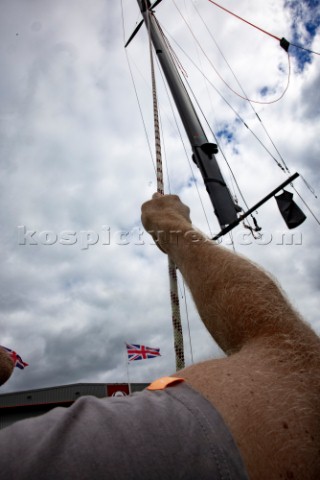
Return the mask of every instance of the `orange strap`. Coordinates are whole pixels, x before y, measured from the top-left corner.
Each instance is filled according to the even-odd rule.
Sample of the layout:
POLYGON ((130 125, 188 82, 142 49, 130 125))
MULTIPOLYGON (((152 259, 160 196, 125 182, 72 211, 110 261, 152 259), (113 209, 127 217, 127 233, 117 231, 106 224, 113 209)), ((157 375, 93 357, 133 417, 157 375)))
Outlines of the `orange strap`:
POLYGON ((157 390, 163 390, 170 386, 172 386, 180 383, 184 381, 184 379, 183 378, 173 377, 161 377, 150 384, 147 388, 147 389, 152 391, 157 390))

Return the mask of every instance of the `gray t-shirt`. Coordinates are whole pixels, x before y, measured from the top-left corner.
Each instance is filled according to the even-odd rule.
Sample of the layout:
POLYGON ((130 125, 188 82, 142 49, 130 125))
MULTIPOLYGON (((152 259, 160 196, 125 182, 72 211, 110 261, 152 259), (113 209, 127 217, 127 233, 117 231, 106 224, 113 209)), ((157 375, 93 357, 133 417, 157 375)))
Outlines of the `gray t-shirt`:
POLYGON ((69 408, 59 407, 40 417, 22 421, 0 431, 0 466, 1 478, 8 480, 68 480, 130 479, 193 480, 204 479, 239 480, 248 479, 241 456, 229 431, 220 415, 207 400, 184 383, 159 391, 144 391, 128 397, 101 399, 93 397, 82 397, 69 408))

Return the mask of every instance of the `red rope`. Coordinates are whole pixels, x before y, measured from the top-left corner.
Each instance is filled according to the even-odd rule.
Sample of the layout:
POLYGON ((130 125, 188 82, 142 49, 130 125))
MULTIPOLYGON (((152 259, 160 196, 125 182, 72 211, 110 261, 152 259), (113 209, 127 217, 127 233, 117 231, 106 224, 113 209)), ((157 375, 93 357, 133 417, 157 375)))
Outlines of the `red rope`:
POLYGON ((208 1, 221 9, 237 18, 255 28, 266 34, 275 39, 279 41, 281 40, 280 38, 263 29, 252 23, 248 21, 234 13, 222 6, 211 0, 208 1))

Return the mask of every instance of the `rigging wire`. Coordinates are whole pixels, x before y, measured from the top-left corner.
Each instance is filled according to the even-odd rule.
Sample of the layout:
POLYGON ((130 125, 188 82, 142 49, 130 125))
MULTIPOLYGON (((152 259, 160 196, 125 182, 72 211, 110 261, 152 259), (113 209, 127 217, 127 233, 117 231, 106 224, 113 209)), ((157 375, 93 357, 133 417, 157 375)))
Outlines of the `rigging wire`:
POLYGON ((184 295, 183 296, 185 304, 186 313, 187 325, 188 331, 189 343, 191 359, 191 363, 194 364, 193 348, 192 345, 191 334, 190 325, 188 308, 186 294, 185 283, 183 277, 182 278, 184 295))
POLYGON ((295 44, 291 42, 290 41, 290 45, 295 47, 296 48, 301 49, 308 52, 316 55, 320 55, 320 52, 316 52, 312 50, 307 48, 300 45, 295 44))
POLYGON ((255 28, 262 32, 279 41, 281 40, 280 38, 273 34, 252 23, 236 14, 231 11, 220 5, 214 1, 213 0, 209 0, 209 2, 220 8, 226 12, 237 18, 255 28))
MULTIPOLYGON (((280 168, 284 171, 283 167, 261 140, 257 135, 249 126, 242 117, 222 94, 215 86, 210 79, 206 76, 192 59, 182 47, 171 37, 171 39, 178 47, 184 54, 192 64, 208 82, 215 91, 225 103, 231 109, 235 115, 239 120, 250 132, 267 152, 277 165, 280 168)), ((169 36, 168 32, 165 30, 167 35, 169 36)))
POLYGON ((291 184, 292 187, 299 197, 306 207, 310 213, 314 218, 319 225, 320 225, 320 221, 316 216, 307 203, 303 198, 299 192, 297 190, 293 184, 291 184))
POLYGON ((249 103, 250 107, 260 123, 268 138, 273 146, 279 157, 285 170, 286 170, 289 175, 290 171, 283 157, 275 144, 262 120, 258 114, 249 98, 236 74, 231 65, 228 61, 222 50, 218 44, 211 31, 208 27, 203 17, 199 11, 193 3, 192 4, 194 9, 201 20, 208 33, 215 45, 231 72, 233 76, 239 87, 249 103))
POLYGON ((300 176, 303 181, 309 190, 313 195, 317 200, 318 198, 318 197, 314 189, 313 188, 300 173, 300 176))
MULTIPOLYGON (((153 167, 156 175, 156 168, 154 160, 151 146, 144 117, 136 85, 131 65, 128 54, 126 49, 125 48, 125 52, 127 64, 129 69, 130 75, 134 90, 142 122, 145 136, 147 143, 150 156, 153 167)), ((123 0, 121 0, 121 10, 122 20, 123 38, 125 44, 125 26, 124 17, 123 0)))
MULTIPOLYGON (((234 180, 234 176, 230 165, 229 164, 226 156, 218 138, 215 134, 208 121, 206 117, 204 117, 207 124, 220 151, 229 169, 231 185, 232 194, 234 199, 235 204, 239 205, 239 204, 236 192, 236 181, 234 180)), ((204 82, 208 98, 209 98, 211 106, 211 119, 213 116, 214 109, 212 97, 209 90, 208 83, 205 77, 203 77, 204 82)), ((201 59, 197 45, 196 44, 196 49, 198 57, 199 64, 202 71, 202 63, 201 59)), ((239 187, 238 190, 239 192, 239 187)))
MULTIPOLYGON (((219 142, 212 129, 197 98, 190 84, 186 78, 185 80, 191 94, 199 109, 204 119, 208 126, 208 127, 214 138, 219 147, 220 147, 219 142)), ((174 51, 168 39, 164 33, 162 28, 160 25, 161 32, 164 39, 168 46, 169 44, 170 46, 170 51, 174 51)), ((236 184, 238 184, 237 183, 236 179, 228 162, 226 157, 221 148, 221 153, 222 153, 225 160, 233 177, 236 184)), ((246 203, 245 199, 242 197, 247 207, 248 209, 248 205, 246 203)), ((173 58, 173 62, 175 57, 176 59, 177 57, 176 53, 174 57, 173 58)), ((242 195, 239 187, 238 185, 238 189, 241 195, 242 195)), ((187 154, 187 158, 189 159, 189 157, 187 154)))
MULTIPOLYGON (((182 47, 175 42, 182 51, 192 63, 200 72, 203 76, 210 84, 220 96, 224 101, 233 111, 238 118, 257 140, 260 144, 267 152, 275 162, 279 168, 285 171, 284 169, 275 157, 271 153, 259 138, 250 128, 239 114, 223 96, 216 88, 204 73, 197 66, 182 48, 182 47)), ((166 36, 164 36, 166 43, 167 43, 171 53, 173 52, 172 46, 170 44, 166 36)), ((196 182, 195 183, 202 206, 204 211, 203 203, 201 199, 199 191, 196 182)), ((218 142, 209 124, 208 125, 215 138, 216 144, 218 142)), ((192 169, 187 152, 186 154, 187 158, 191 169, 192 169)), ((148 136, 147 138, 149 146, 149 150, 151 151, 150 143, 148 136)), ((228 163, 223 152, 221 150, 226 162, 228 163)), ((206 216, 207 223, 210 231, 210 227, 206 216)), ((181 63, 179 60, 178 67, 180 68, 181 63)), ((255 112, 258 117, 261 123, 261 120, 257 113, 255 112)), ((181 73, 185 73, 184 67, 181 73)), ((311 187, 309 185, 308 188, 312 191, 311 187)), ((173 58, 178 58, 176 54, 173 58)), ((153 157, 151 158, 154 164, 153 157)), ((143 123, 144 121, 143 117, 142 115, 143 123)), ((169 100, 171 98, 168 96, 169 100)), ((228 165, 229 169, 231 167, 228 165)), ((162 75, 161 68, 160 70, 162 75)), ((281 157, 280 151, 279 154, 281 157)), ((145 130, 146 133, 146 127, 145 130)), ((141 107, 140 110, 141 112, 141 107)), ((193 177, 194 179, 194 174, 193 177)), ((152 152, 151 155, 152 156, 152 152)))
MULTIPOLYGON (((207 124, 219 149, 229 169, 230 174, 231 186, 232 193, 235 204, 239 205, 238 200, 236 193, 236 187, 238 188, 238 192, 240 192, 240 188, 236 181, 235 177, 222 147, 210 124, 207 119, 207 118, 197 102, 199 108, 207 124)), ((206 89, 207 95, 210 101, 212 114, 214 112, 213 101, 209 91, 207 79, 203 75, 204 84, 206 89)), ((203 71, 202 60, 199 51, 199 47, 196 41, 195 43, 194 41, 201 72, 203 71)), ((188 86, 194 98, 197 100, 194 93, 191 88, 190 84, 188 82, 188 86)), ((244 197, 243 199, 245 204, 246 204, 244 197)))
MULTIPOLYGON (((163 122, 162 120, 160 104, 158 106, 159 110, 160 132, 161 136, 165 162, 166 168, 166 173, 168 189, 169 193, 171 193, 171 183, 169 174, 169 170, 166 151, 165 145, 165 141, 163 133, 163 122)), ((133 59, 132 62, 135 68, 141 77, 148 88, 151 95, 152 95, 152 89, 150 83, 145 77, 133 59)), ((170 126, 174 126, 174 124, 172 123, 170 118, 169 117, 165 119, 172 125, 170 126)), ((159 67, 159 70, 162 76, 162 72, 160 68, 159 67)), ((156 56, 156 59, 159 66, 159 64, 158 59, 156 56)), ((156 176, 156 169, 154 166, 155 174, 156 176)))
MULTIPOLYGON (((228 101, 214 85, 211 81, 204 73, 196 64, 180 45, 173 39, 174 43, 179 47, 193 65, 208 82, 220 97, 229 107, 240 121, 245 126, 272 158, 278 166, 280 165, 278 161, 271 153, 258 136, 252 131, 248 125, 240 115, 228 101)), ((214 137, 217 144, 219 144, 219 142, 212 130, 210 125, 204 116, 210 130, 214 137)), ((192 90, 188 81, 186 82, 190 89, 194 98, 197 103, 199 108, 201 108, 192 90)), ((168 35, 168 32, 165 33, 168 35)))
MULTIPOLYGON (((282 155, 271 137, 262 120, 254 108, 251 101, 248 99, 250 105, 253 111, 265 132, 273 146, 278 155, 281 160, 287 174, 290 175, 290 170, 287 165, 282 155)), ((212 33, 206 24, 198 9, 197 10, 194 4, 193 5, 195 10, 201 19, 204 25, 215 44, 231 71, 239 86, 246 97, 247 96, 243 88, 225 57, 222 51, 215 40, 212 33)), ((280 44, 285 39, 277 37, 249 22, 211 0, 208 0, 213 4, 229 13, 239 19, 245 22, 263 32, 280 41, 280 44)), ((293 46, 317 55, 320 55, 320 53, 306 48, 288 41, 289 44, 293 46)), ((308 182, 300 175, 310 192, 317 198, 314 190, 308 182)))
POLYGON ((287 41, 287 46, 289 49, 289 45, 306 51, 313 54, 320 55, 320 52, 316 52, 300 45, 294 44, 291 42, 289 42, 283 38, 281 38, 269 32, 241 17, 233 12, 220 5, 214 1, 213 0, 209 0, 209 2, 240 20, 271 37, 281 42, 281 41, 285 40, 286 43, 287 41))
MULTIPOLYGON (((222 147, 219 141, 200 106, 194 93, 187 79, 186 80, 187 84, 207 124, 219 149, 229 170, 230 174, 231 187, 235 204, 239 205, 239 204, 235 189, 237 188, 240 194, 245 205, 249 208, 236 179, 233 171, 229 163, 222 147)), ((209 100, 210 100, 212 113, 214 110, 212 98, 209 91, 207 79, 203 76, 205 86, 209 100)), ((197 42, 194 41, 196 50, 201 71, 203 71, 201 57, 199 53, 199 48, 197 42)), ((233 238, 230 232, 230 238, 233 249, 235 252, 235 248, 233 238)), ((200 15, 194 5, 193 6, 199 16, 200 15)), ((186 1, 185 7, 187 11, 186 1)), ((207 27, 205 23, 206 29, 207 27)))
POLYGON ((192 88, 191 87, 189 82, 186 82, 193 97, 195 101, 209 128, 214 138, 215 142, 216 142, 225 161, 229 169, 233 179, 237 187, 243 201, 247 208, 249 208, 247 203, 244 197, 237 181, 230 164, 228 161, 219 141, 212 129, 209 122, 208 121, 200 104, 199 103, 197 98, 192 88))
POLYGON ((263 105, 267 105, 275 103, 281 100, 284 96, 288 90, 290 84, 291 72, 291 63, 289 54, 287 52, 288 64, 288 70, 287 83, 283 91, 277 99, 267 101, 257 100, 250 99, 240 94, 231 87, 224 79, 213 64, 211 60, 205 52, 203 48, 198 40, 195 36, 192 29, 183 15, 177 6, 175 0, 172 0, 173 3, 184 22, 188 28, 191 34, 199 46, 202 52, 208 61, 215 72, 227 87, 230 90, 236 95, 242 99, 254 103, 263 105))
MULTIPOLYGON (((236 185, 240 195, 247 209, 250 209, 247 203, 240 187, 235 176, 230 164, 229 163, 223 150, 220 145, 218 140, 211 127, 206 117, 190 84, 186 77, 185 80, 186 84, 189 88, 189 90, 195 101, 214 138, 219 147, 225 161, 236 185)), ((251 213, 251 217, 255 227, 251 227, 249 223, 247 227, 245 227, 250 229, 252 232, 261 230, 255 218, 251 213)), ((168 39, 165 35, 161 26, 159 25, 160 30, 164 40, 168 46, 170 43, 168 39)), ((175 61, 174 59, 178 57, 175 55, 172 60, 175 61)), ((172 47, 170 45, 170 51, 173 51, 172 47)), ((189 158, 187 155, 188 160, 189 162, 189 158)))
POLYGON ((231 230, 229 233, 229 236, 231 243, 234 253, 236 253, 236 250, 233 236, 233 232, 231 230))

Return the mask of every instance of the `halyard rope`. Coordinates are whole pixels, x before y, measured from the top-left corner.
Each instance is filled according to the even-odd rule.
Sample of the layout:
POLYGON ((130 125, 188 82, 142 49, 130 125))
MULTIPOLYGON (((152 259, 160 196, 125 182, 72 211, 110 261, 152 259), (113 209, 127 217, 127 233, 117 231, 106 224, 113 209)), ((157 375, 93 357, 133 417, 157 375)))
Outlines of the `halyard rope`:
MULTIPOLYGON (((184 355, 183 335, 181 321, 176 268, 174 263, 168 256, 168 263, 170 286, 171 307, 174 339, 174 345, 177 371, 185 367, 184 355)), ((162 161, 159 120, 157 92, 152 45, 149 24, 148 27, 151 71, 153 102, 154 125, 156 158, 157 182, 157 192, 163 195, 164 191, 163 176, 162 161)), ((153 15, 150 11, 148 15, 153 15)))

